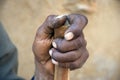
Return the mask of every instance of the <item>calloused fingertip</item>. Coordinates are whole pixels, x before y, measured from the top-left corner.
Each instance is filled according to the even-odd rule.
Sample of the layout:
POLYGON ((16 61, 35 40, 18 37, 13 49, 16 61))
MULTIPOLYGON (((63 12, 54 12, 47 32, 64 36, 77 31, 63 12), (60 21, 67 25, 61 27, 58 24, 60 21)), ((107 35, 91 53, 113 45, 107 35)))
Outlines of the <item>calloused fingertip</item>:
POLYGON ((49 55, 52 56, 53 51, 51 50, 49 50, 49 55))
POLYGON ((65 37, 66 40, 70 40, 73 39, 74 35, 73 32, 69 32, 67 33, 66 33, 64 37, 65 37))
POLYGON ((53 59, 52 58, 52 63, 56 65, 58 65, 58 62, 53 59))
POLYGON ((54 42, 52 42, 52 46, 55 48, 57 48, 57 44, 54 42))

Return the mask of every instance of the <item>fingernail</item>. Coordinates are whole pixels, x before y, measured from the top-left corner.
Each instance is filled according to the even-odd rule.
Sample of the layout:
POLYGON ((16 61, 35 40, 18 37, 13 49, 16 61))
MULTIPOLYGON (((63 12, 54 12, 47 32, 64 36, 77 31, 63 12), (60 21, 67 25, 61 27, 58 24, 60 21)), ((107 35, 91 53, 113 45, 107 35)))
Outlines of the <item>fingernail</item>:
POLYGON ((56 19, 59 19, 65 16, 66 15, 59 15, 61 16, 57 16, 56 19))
POLYGON ((52 63, 56 65, 58 65, 58 62, 53 59, 52 58, 52 63))
POLYGON ((71 32, 67 32, 69 33, 65 34, 65 36, 64 36, 66 40, 71 40, 74 36, 75 35, 71 32))
POLYGON ((54 42, 52 42, 53 47, 56 48, 57 48, 57 44, 54 42))
POLYGON ((53 51, 51 50, 49 50, 49 55, 52 56, 53 51))

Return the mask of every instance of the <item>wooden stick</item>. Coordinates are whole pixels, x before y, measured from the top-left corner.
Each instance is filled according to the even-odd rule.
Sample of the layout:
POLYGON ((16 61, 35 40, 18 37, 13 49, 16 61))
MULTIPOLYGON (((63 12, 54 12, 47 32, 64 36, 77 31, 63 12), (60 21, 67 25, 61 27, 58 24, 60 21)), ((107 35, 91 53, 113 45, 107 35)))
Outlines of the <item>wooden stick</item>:
MULTIPOLYGON (((67 68, 62 68, 56 65, 55 64, 55 69, 54 80, 69 80, 69 69, 67 68)), ((69 27, 66 25, 64 26, 59 28, 55 30, 55 33, 54 38, 60 37, 58 38, 64 38, 64 34, 65 30, 69 27)))
POLYGON ((54 80, 69 80, 69 69, 67 68, 62 68, 58 66, 55 66, 55 69, 54 80))

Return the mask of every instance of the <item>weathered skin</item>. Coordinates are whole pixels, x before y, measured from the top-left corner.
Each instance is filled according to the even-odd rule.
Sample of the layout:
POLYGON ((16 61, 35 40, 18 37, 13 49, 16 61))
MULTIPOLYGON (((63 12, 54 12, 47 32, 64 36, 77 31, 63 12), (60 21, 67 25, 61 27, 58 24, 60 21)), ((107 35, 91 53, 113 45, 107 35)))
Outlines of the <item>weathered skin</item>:
POLYGON ((71 14, 67 16, 63 16, 62 18, 56 19, 56 17, 57 16, 53 15, 48 16, 44 23, 38 28, 35 39, 33 45, 33 51, 35 55, 36 67, 36 73, 35 77, 38 79, 43 80, 53 80, 53 72, 54 74, 53 64, 51 62, 51 57, 56 61, 57 61, 59 66, 65 68, 70 68, 71 70, 81 68, 82 66, 86 61, 89 55, 87 50, 86 47, 86 42, 84 38, 83 32, 82 31, 85 26, 86 26, 87 22, 87 20, 85 16, 77 14, 71 14), (54 29, 55 29, 64 25, 66 21, 67 20, 68 20, 71 26, 66 30, 64 35, 65 35, 70 32, 71 32, 75 35, 74 36, 71 40, 67 40, 64 38, 57 38, 53 39, 54 37, 54 29), (52 47, 52 42, 55 42, 57 46, 56 48, 52 47), (50 48, 52 50, 52 54, 50 58, 49 53, 50 48))

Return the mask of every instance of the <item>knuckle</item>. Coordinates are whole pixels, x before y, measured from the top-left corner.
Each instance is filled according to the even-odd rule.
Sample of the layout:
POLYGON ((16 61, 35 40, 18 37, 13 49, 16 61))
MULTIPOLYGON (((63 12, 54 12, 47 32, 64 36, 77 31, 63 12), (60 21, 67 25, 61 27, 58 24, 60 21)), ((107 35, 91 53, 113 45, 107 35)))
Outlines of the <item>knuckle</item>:
POLYGON ((86 16, 80 14, 76 14, 75 18, 76 18, 77 21, 85 25, 88 23, 88 20, 86 16))
POLYGON ((87 50, 85 56, 86 59, 89 58, 89 54, 87 50))
POLYGON ((81 21, 82 19, 82 23, 83 21, 86 25, 88 22, 88 20, 86 16, 79 14, 71 14, 68 16, 70 16, 72 20, 73 18, 73 22, 75 18, 76 21, 81 21))
POLYGON ((86 48, 87 42, 84 38, 81 40, 82 47, 83 46, 85 46, 86 48))
POLYGON ((47 22, 50 22, 54 19, 55 15, 49 15, 47 18, 47 22))
POLYGON ((83 54, 85 59, 87 59, 89 57, 89 53, 87 49, 85 47, 83 54))
POLYGON ((88 20, 86 16, 82 15, 80 17, 83 23, 85 23, 85 26, 88 22, 88 20))
POLYGON ((34 42, 32 48, 33 53, 35 53, 35 49, 34 42))
POLYGON ((87 42, 88 41, 84 40, 84 45, 87 46, 87 42))
POLYGON ((83 32, 81 36, 80 35, 80 40, 82 44, 82 46, 86 46, 85 47, 87 46, 87 42, 84 37, 84 36, 83 32))
POLYGON ((40 33, 39 30, 39 28, 36 33, 36 37, 38 37, 40 33))
POLYGON ((54 15, 49 15, 47 18, 48 20, 54 17, 54 15))

